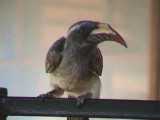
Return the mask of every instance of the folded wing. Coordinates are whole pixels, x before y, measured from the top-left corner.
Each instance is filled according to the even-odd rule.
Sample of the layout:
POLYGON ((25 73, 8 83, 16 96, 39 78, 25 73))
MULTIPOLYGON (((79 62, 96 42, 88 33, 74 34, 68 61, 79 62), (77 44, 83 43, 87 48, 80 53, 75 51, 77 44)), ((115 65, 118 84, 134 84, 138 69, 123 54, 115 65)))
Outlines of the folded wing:
POLYGON ((100 50, 97 46, 95 47, 90 51, 89 58, 89 64, 90 72, 95 75, 97 76, 101 76, 103 67, 103 58, 100 50))
POLYGON ((50 48, 47 54, 45 62, 46 73, 50 73, 53 72, 60 63, 62 58, 62 54, 61 54, 64 49, 64 45, 66 40, 67 39, 63 37, 59 39, 54 43, 53 44, 50 48))

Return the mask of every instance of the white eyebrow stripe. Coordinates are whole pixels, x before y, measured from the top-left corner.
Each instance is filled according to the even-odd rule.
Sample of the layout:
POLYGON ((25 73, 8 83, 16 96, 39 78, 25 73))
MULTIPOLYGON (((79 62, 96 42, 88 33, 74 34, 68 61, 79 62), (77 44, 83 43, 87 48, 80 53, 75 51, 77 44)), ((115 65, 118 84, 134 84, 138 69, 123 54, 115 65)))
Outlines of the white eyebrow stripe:
POLYGON ((81 26, 78 24, 76 25, 75 25, 69 29, 68 33, 70 33, 71 31, 75 31, 74 30, 79 28, 81 26))

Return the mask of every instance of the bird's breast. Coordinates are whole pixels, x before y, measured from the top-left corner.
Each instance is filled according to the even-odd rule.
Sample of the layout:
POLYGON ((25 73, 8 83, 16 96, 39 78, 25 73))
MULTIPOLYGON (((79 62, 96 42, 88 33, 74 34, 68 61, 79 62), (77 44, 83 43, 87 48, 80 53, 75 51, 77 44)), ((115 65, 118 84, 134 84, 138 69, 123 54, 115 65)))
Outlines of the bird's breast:
POLYGON ((90 76, 87 63, 84 62, 86 61, 81 60, 81 62, 79 61, 75 61, 72 59, 68 59, 70 60, 65 60, 63 61, 62 59, 61 63, 56 69, 52 74, 51 72, 51 83, 52 81, 57 84, 63 89, 69 91, 74 91, 76 89, 80 89, 82 88, 78 88, 78 84, 79 85, 85 81, 86 81, 86 79, 90 76))
POLYGON ((89 66, 87 58, 83 57, 83 56, 79 58, 80 57, 75 56, 71 56, 69 57, 63 58, 61 63, 60 64, 60 65, 57 70, 57 71, 60 75, 64 77, 69 76, 70 76, 71 80, 72 79, 78 80, 76 79, 82 79, 83 77, 81 76, 87 76, 89 73, 89 66))
POLYGON ((70 75, 63 77, 65 76, 62 76, 58 73, 51 73, 50 75, 51 79, 50 77, 51 86, 55 86, 54 85, 59 87, 68 93, 68 95, 70 95, 76 97, 77 97, 86 93, 86 92, 90 92, 93 93, 93 98, 99 98, 101 85, 100 80, 100 78, 96 76, 92 75, 91 74, 86 77, 85 77, 82 79, 73 78, 69 76, 70 75))

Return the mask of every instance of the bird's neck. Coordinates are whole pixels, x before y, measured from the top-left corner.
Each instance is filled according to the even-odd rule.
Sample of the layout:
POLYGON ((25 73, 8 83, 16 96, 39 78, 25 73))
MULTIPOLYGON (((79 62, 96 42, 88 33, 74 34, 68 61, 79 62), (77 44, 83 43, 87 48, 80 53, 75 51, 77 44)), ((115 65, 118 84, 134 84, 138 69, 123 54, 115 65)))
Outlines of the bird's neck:
POLYGON ((68 57, 76 60, 79 59, 87 58, 89 54, 90 50, 91 52, 92 46, 87 45, 83 46, 83 47, 77 44, 73 44, 75 45, 70 45, 67 47, 66 48, 64 51, 64 57, 68 57))
POLYGON ((74 57, 78 56, 76 57, 80 56, 83 57, 84 56, 85 57, 89 54, 90 50, 96 45, 94 45, 87 43, 83 42, 85 41, 84 38, 75 39, 71 38, 68 38, 65 44, 64 48, 64 52, 66 52, 68 57, 68 55, 71 56, 76 56, 74 57))

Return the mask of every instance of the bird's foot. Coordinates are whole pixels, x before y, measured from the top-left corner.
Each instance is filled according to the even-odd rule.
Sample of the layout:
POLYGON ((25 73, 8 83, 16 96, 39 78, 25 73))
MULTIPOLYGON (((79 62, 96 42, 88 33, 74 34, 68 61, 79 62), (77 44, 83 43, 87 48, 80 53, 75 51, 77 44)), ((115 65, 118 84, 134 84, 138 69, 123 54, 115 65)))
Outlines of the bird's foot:
POLYGON ((36 97, 39 98, 45 99, 50 98, 54 98, 53 94, 51 94, 45 93, 47 94, 41 94, 38 96, 36 97))
POLYGON ((41 95, 37 96, 37 98, 46 99, 51 98, 55 98, 55 96, 53 95, 55 92, 55 90, 51 90, 53 91, 50 91, 44 94, 39 94, 41 95))
POLYGON ((92 97, 92 93, 88 92, 88 93, 82 95, 77 98, 77 107, 79 108, 83 105, 85 100, 92 97))

